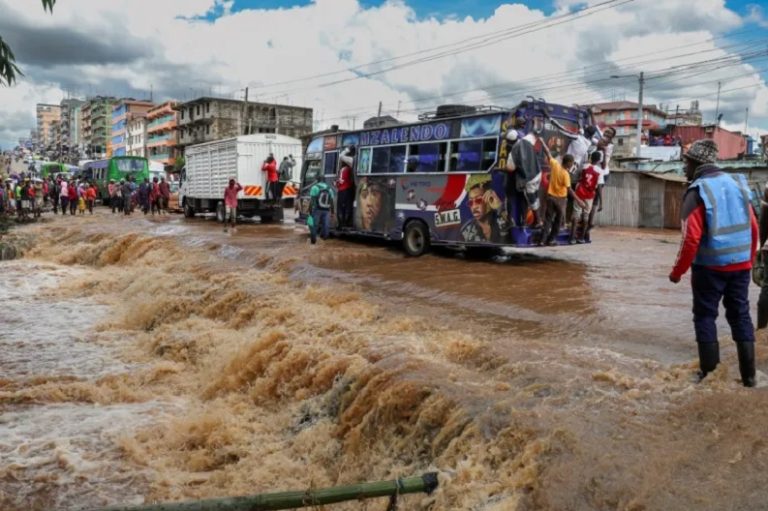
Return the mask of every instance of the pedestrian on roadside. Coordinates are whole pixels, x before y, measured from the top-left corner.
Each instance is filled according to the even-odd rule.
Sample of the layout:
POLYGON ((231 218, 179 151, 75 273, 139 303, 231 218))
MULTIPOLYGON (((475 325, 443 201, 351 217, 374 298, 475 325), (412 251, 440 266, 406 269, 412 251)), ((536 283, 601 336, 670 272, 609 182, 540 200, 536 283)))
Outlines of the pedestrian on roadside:
POLYGON ((66 215, 68 209, 69 201, 69 185, 66 180, 62 179, 60 183, 60 188, 59 197, 61 208, 62 216, 66 215))
POLYGON ((750 314, 748 292, 752 265, 758 242, 758 226, 749 198, 749 188, 743 175, 726 173, 715 164, 718 152, 717 144, 713 140, 705 139, 694 142, 684 156, 687 177, 690 185, 684 197, 682 208, 683 237, 677 259, 669 277, 670 282, 677 283, 690 267, 693 298, 694 328, 698 350, 700 369, 698 375, 700 380, 716 368, 720 361, 716 322, 719 306, 722 300, 733 339, 736 343, 741 380, 745 387, 754 387, 756 383, 755 366, 754 330, 750 314))
POLYGON ((334 198, 333 191, 328 184, 321 180, 317 180, 310 189, 310 215, 308 221, 310 232, 310 240, 312 245, 316 244, 318 231, 322 239, 325 240, 330 236, 330 218, 333 210, 334 198))
POLYGON ((89 214, 93 214, 94 207, 97 195, 96 188, 95 184, 91 183, 89 187, 86 189, 85 194, 86 204, 89 214))
POLYGON ((113 214, 115 214, 117 207, 117 197, 118 185, 116 185, 115 180, 111 179, 110 178, 107 188, 111 209, 113 214))
POLYGON ((154 216, 156 211, 159 214, 161 214, 162 208, 162 198, 160 192, 159 185, 159 181, 157 177, 154 177, 150 186, 149 198, 152 215, 154 216))
POLYGON ((149 212, 150 206, 150 188, 149 179, 145 177, 145 180, 139 185, 138 194, 138 201, 142 211, 146 216, 149 212))
POLYGON ((170 186, 165 177, 161 177, 159 185, 160 201, 160 208, 161 212, 168 213, 170 194, 170 186))
POLYGON ((76 183, 73 178, 69 183, 68 190, 70 215, 75 216, 78 205, 78 188, 76 183))
POLYGON ((131 214, 132 208, 132 188, 130 178, 126 180, 121 180, 122 204, 122 211, 126 216, 131 214))
POLYGON ((229 222, 233 232, 236 232, 237 207, 238 205, 238 193, 242 190, 242 186, 234 179, 230 179, 228 185, 224 191, 225 212, 224 221, 224 232, 228 232, 227 223, 229 222))
POLYGON ((33 209, 33 214, 34 218, 40 218, 42 213, 43 205, 44 207, 45 191, 43 185, 43 180, 36 178, 33 185, 33 194, 34 198, 33 209))

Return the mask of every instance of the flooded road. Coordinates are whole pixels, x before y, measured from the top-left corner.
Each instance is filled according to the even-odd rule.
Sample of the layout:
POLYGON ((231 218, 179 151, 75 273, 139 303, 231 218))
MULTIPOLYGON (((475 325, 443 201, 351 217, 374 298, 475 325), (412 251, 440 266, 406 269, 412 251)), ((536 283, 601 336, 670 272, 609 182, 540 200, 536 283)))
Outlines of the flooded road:
MULTIPOLYGON (((406 259, 397 246, 336 239, 311 247, 303 230, 290 225, 242 225, 236 235, 226 235, 215 222, 203 219, 119 217, 100 212, 93 217, 52 220, 18 229, 13 235, 34 237, 34 246, 23 259, 4 263, 0 302, 0 510, 57 509, 215 497, 325 486, 439 471, 441 486, 434 495, 403 498, 403 509, 525 510, 530 509, 758 509, 768 498, 762 473, 768 463, 768 444, 763 438, 768 402, 765 388, 749 390, 739 386, 735 352, 724 320, 720 326, 724 363, 701 385, 690 382, 696 363, 691 321, 689 279, 675 287, 666 279, 677 249, 678 233, 600 229, 593 245, 512 252, 487 260, 446 253, 406 259)), ((758 378, 764 378, 768 364, 763 335, 758 337, 758 378)), ((361 509, 364 504, 350 503, 333 509, 361 509)))

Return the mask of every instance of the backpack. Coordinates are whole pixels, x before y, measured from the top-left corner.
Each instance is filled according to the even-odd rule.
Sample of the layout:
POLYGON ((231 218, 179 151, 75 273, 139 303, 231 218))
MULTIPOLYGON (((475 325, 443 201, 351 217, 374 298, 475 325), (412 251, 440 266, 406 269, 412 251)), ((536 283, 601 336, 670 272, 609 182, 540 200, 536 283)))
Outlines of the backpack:
POLYGON ((317 205, 318 209, 325 210, 330 210, 332 206, 332 193, 328 187, 323 187, 320 191, 317 197, 317 205))

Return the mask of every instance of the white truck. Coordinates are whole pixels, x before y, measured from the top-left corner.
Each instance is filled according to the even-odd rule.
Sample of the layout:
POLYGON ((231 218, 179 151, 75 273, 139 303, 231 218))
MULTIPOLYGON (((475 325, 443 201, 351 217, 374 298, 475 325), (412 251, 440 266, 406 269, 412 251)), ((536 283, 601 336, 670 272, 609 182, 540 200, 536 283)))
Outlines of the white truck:
POLYGON ((298 186, 301 163, 302 145, 299 139, 277 134, 254 134, 189 146, 185 152, 186 164, 181 176, 181 185, 179 191, 179 204, 188 218, 203 212, 216 212, 217 220, 224 222, 224 191, 230 179, 236 179, 244 189, 238 194, 238 214, 247 217, 259 216, 263 222, 283 219, 283 207, 281 201, 274 202, 267 199, 267 173, 261 169, 265 159, 272 153, 278 167, 285 157, 291 155, 295 161, 292 178, 285 187, 287 191, 298 186))

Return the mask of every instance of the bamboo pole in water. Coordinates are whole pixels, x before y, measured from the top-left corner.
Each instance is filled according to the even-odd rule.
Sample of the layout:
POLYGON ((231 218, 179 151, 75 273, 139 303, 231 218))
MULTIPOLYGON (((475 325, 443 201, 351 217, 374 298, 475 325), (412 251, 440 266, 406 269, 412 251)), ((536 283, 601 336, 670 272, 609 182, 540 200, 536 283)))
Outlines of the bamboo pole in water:
POLYGON ((262 511, 291 509, 349 501, 413 493, 431 493, 438 485, 437 473, 432 472, 420 476, 387 481, 365 483, 315 490, 285 492, 238 497, 232 497, 185 502, 131 506, 123 506, 94 509, 90 511, 262 511))

